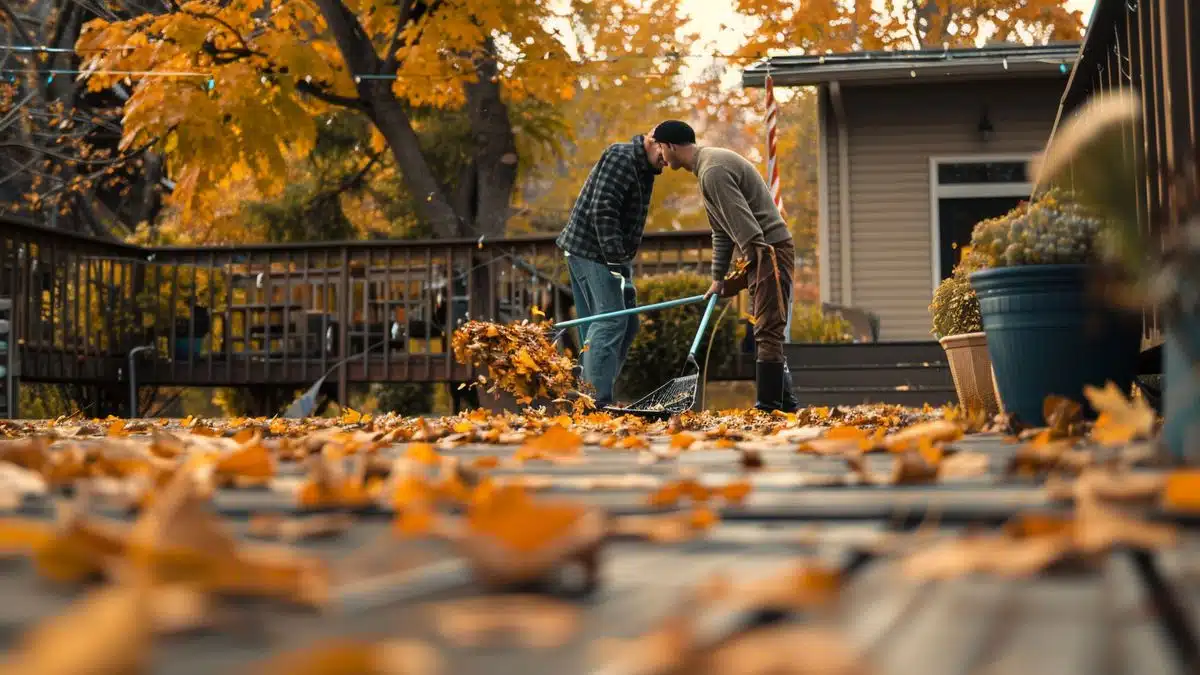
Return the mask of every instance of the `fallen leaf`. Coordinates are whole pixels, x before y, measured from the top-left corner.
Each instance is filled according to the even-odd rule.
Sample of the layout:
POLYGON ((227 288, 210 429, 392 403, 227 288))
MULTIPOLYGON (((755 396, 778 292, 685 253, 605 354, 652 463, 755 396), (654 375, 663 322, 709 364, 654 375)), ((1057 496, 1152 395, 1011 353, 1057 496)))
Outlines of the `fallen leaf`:
POLYGON ((410 444, 405 452, 405 457, 416 462, 429 466, 437 466, 441 463, 442 459, 441 455, 437 452, 433 446, 428 443, 419 442, 410 444))
POLYGON ((942 481, 980 477, 988 474, 991 460, 990 456, 984 452, 966 451, 959 451, 943 458, 937 466, 937 478, 942 481))
POLYGON ((435 627, 443 637, 460 647, 480 647, 515 642, 525 647, 538 648, 554 648, 566 643, 579 629, 580 611, 575 605, 541 596, 503 595, 469 598, 441 603, 433 607, 435 627))
POLYGON ((558 457, 578 455, 581 451, 582 445, 582 437, 570 431, 564 427, 556 424, 547 429, 544 433, 525 442, 515 455, 515 459, 524 460, 547 459, 558 457))
POLYGON ((1091 405, 1100 414, 1092 430, 1092 438, 1102 445, 1119 446, 1138 438, 1148 438, 1153 432, 1157 418, 1155 412, 1142 397, 1130 401, 1110 380, 1103 389, 1088 385, 1084 386, 1084 393, 1091 405))
POLYGON ((346 533, 354 523, 353 517, 343 513, 330 513, 299 517, 287 517, 279 514, 259 515, 251 518, 248 524, 248 532, 253 536, 280 540, 291 543, 310 539, 334 537, 346 533))
POLYGON ((917 447, 922 440, 935 444, 954 442, 963 436, 963 430, 959 425, 946 420, 936 420, 907 427, 899 431, 889 434, 882 439, 881 445, 888 450, 894 452, 900 452, 917 447))
POLYGON ((257 664, 250 672, 260 675, 436 675, 445 672, 443 658, 434 648, 414 640, 393 640, 381 642, 371 642, 357 639, 339 638, 320 642, 314 645, 279 654, 257 664))
POLYGON ((1192 469, 1170 471, 1165 478, 1162 494, 1162 503, 1165 508, 1175 511, 1187 512, 1200 510, 1200 470, 1192 469))
POLYGON ((145 593, 137 589, 126 587, 109 587, 92 592, 63 613, 36 627, 21 639, 15 651, 0 667, 0 673, 7 675, 122 675, 149 672, 152 623, 145 593))
POLYGON ((1043 409, 1043 415, 1053 437, 1062 438, 1074 435, 1073 428, 1082 418, 1083 409, 1082 404, 1062 396, 1050 395, 1044 400, 1043 409))

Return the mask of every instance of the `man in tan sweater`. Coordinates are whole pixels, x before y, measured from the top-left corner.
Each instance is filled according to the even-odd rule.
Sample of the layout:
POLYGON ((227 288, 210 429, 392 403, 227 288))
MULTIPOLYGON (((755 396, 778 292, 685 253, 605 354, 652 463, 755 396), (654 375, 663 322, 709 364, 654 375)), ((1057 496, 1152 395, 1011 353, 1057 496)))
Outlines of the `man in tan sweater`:
POLYGON ((658 125, 652 133, 670 169, 686 169, 696 174, 712 231, 713 250, 712 283, 706 297, 716 294, 726 297, 736 294, 736 289, 725 292, 725 278, 730 268, 735 245, 748 261, 749 284, 754 322, 753 330, 756 346, 756 408, 794 412, 797 408, 782 348, 791 300, 794 266, 794 248, 790 231, 774 203, 766 183, 750 161, 728 149, 697 146, 693 129, 683 121, 669 120, 658 125))

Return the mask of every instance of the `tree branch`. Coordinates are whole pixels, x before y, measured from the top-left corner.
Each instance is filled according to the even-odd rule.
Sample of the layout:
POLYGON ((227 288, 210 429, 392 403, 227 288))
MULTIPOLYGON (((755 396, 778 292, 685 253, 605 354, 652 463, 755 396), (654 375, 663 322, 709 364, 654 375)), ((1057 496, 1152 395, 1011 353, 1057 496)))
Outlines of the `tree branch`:
POLYGON ((384 60, 378 74, 384 74, 396 70, 399 64, 398 53, 402 34, 410 19, 415 0, 403 0, 395 29, 384 52, 384 60))
MULTIPOLYGON (((7 15, 15 30, 26 45, 34 45, 38 44, 24 26, 20 17, 12 7, 7 0, 0 0, 0 9, 7 15)), ((36 65, 36 57, 32 57, 35 63, 36 65)))
POLYGON ((296 85, 297 91, 306 94, 330 104, 360 111, 366 111, 367 107, 365 102, 359 97, 347 97, 336 94, 317 84, 306 80, 297 80, 296 85))
POLYGON ((380 60, 370 40, 358 19, 342 0, 314 0, 322 14, 338 48, 352 73, 379 73, 380 60))

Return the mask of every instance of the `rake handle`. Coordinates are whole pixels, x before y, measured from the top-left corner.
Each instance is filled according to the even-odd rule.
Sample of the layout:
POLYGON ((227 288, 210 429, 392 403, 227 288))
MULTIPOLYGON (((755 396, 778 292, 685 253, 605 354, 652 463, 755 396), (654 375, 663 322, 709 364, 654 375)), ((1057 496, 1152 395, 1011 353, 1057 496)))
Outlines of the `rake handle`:
POLYGON ((708 325, 719 298, 718 294, 713 294, 709 300, 688 354, 690 359, 694 359, 704 336, 706 334, 708 325))
POLYGON ((643 305, 566 321, 553 324, 554 329, 563 329, 586 324, 595 321, 626 316, 651 311, 691 304, 700 302, 704 300, 704 295, 697 295, 688 297, 646 305, 643 305))

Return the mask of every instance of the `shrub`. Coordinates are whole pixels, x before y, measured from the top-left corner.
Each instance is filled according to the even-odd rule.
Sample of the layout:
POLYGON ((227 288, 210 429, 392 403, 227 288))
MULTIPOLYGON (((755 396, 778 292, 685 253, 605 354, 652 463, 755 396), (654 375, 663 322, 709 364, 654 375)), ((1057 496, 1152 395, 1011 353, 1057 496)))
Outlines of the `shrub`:
POLYGON ((792 342, 817 343, 853 342, 853 328, 849 321, 837 313, 825 313, 818 304, 800 302, 793 306, 791 336, 792 342))
POLYGON ((376 412, 382 415, 392 411, 401 416, 410 416, 431 413, 434 407, 434 384, 424 383, 400 382, 372 386, 376 412))
POLYGON ((932 333, 937 340, 948 336, 983 331, 979 302, 963 268, 960 266, 955 268, 954 274, 941 282, 935 292, 930 309, 933 319, 932 333))
MULTIPOLYGON (((618 388, 624 398, 636 400, 679 375, 704 310, 704 304, 699 303, 640 315, 640 326, 618 381, 618 388)), ((700 294, 708 289, 712 279, 690 271, 636 278, 638 303, 645 305, 700 294)), ((711 340, 712 348, 708 364, 709 372, 731 365, 736 357, 741 329, 733 310, 727 311, 721 321, 722 307, 718 306, 710 322, 708 339, 701 343, 696 358, 702 367, 711 340)))
POLYGON ((983 269, 1021 265, 1087 263, 1098 259, 1100 251, 1101 221, 1072 200, 1070 193, 1056 189, 1045 193, 1033 203, 1024 202, 1004 216, 979 222, 973 230, 970 248, 963 257, 963 266, 968 273, 983 269))

